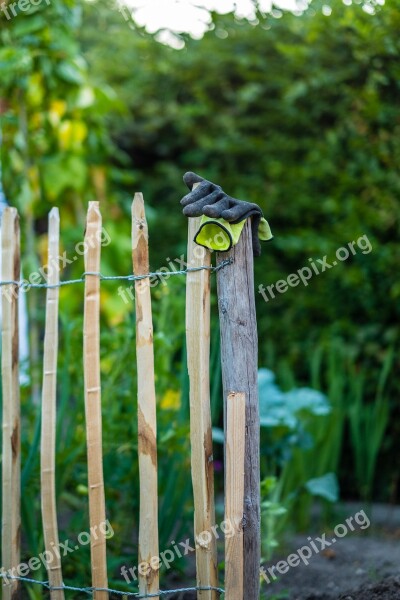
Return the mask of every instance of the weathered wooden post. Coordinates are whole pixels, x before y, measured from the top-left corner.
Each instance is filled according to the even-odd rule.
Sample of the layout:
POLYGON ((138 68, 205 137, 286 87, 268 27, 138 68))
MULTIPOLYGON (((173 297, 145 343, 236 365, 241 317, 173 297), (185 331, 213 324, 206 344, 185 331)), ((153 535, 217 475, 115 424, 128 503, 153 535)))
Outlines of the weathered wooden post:
POLYGON ((246 401, 245 412, 245 465, 243 527, 243 599, 248 600, 259 600, 260 536, 260 489, 259 452, 260 432, 257 378, 258 348, 257 326, 255 306, 251 222, 247 219, 238 243, 228 252, 217 255, 217 265, 227 259, 232 259, 232 265, 217 272, 218 307, 220 320, 221 352, 225 423, 226 427, 227 404, 230 394, 244 393, 246 401))
MULTIPOLYGON (((136 321, 136 346, 138 393, 138 443, 139 465, 140 501, 139 536, 139 588, 141 594, 155 594, 159 588, 159 565, 154 566, 154 557, 159 556, 158 521, 157 441, 156 393, 155 384, 152 307, 151 303, 150 282, 148 277, 135 281, 136 321), (144 562, 149 566, 143 574, 140 567, 144 562)), ((144 199, 142 193, 136 193, 132 206, 132 256, 135 277, 149 273, 149 253, 148 228, 145 213, 144 199)), ((158 600, 158 596, 153 597, 158 600)))
MULTIPOLYGON (((211 422, 209 357, 210 351, 210 270, 200 270, 187 273, 186 307, 186 326, 188 370, 190 384, 190 414, 191 460, 194 503, 194 530, 196 541, 196 553, 197 583, 198 587, 217 587, 218 583, 217 555, 216 540, 211 534, 215 521, 214 490, 214 471, 211 422)), ((195 244, 194 237, 200 223, 200 218, 190 218, 188 226, 188 248, 187 261, 190 268, 205 266, 209 267, 211 263, 210 251, 195 244)), ((197 600, 217 600, 218 596, 215 590, 197 592, 197 600)))
MULTIPOLYGON (((45 549, 52 557, 46 567, 50 586, 62 588, 63 583, 60 552, 54 550, 59 548, 59 537, 57 519, 55 466, 56 458, 56 429, 57 417, 56 413, 58 334, 59 288, 60 275, 57 263, 59 255, 60 222, 58 208, 53 207, 49 215, 48 260, 49 270, 48 283, 51 287, 47 289, 46 304, 46 314, 43 365, 41 441, 41 506, 45 549)), ((64 591, 61 589, 53 590, 49 591, 51 600, 65 600, 64 591)))
MULTIPOLYGON (((21 447, 20 442, 20 409, 18 309, 19 287, 13 283, 9 283, 2 288, 2 354, 1 359, 3 415, 2 427, 3 431, 2 448, 2 567, 5 572, 17 568, 20 562, 20 537, 21 533, 20 498, 21 489, 20 476, 21 447)), ((2 216, 2 280, 12 282, 20 280, 20 233, 18 212, 15 208, 6 208, 2 216)), ((16 580, 8 580, 4 577, 2 588, 2 600, 18 600, 21 596, 20 582, 16 580)))
POLYGON ((243 515, 244 485, 245 441, 245 409, 246 399, 243 393, 229 393, 226 409, 225 433, 225 519, 234 532, 234 536, 226 536, 225 543, 225 595, 228 600, 244 600, 243 570, 243 529, 242 525, 243 515))
POLYGON ((100 242, 102 223, 99 202, 91 201, 88 206, 85 240, 86 249, 85 256, 85 271, 88 273, 85 278, 84 325, 84 369, 85 411, 87 440, 89 503, 89 510, 90 528, 97 534, 91 536, 91 552, 92 582, 93 588, 100 588, 102 591, 94 591, 93 600, 109 600, 108 592, 103 590, 108 589, 106 550, 106 535, 100 526, 106 522, 106 517, 102 449, 101 381, 100 370, 100 278, 98 274, 100 270, 101 246, 100 242))

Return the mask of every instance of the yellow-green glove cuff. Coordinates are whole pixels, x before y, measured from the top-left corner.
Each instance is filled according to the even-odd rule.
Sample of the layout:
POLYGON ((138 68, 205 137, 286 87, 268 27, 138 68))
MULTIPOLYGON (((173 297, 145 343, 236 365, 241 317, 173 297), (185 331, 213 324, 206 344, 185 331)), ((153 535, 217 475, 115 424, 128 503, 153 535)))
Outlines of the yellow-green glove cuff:
POLYGON ((224 252, 230 250, 232 246, 236 245, 239 240, 245 221, 244 220, 236 224, 232 224, 221 218, 211 218, 203 215, 200 223, 200 227, 194 239, 195 243, 199 245, 215 251, 224 252))
POLYGON ((268 223, 265 218, 261 218, 258 230, 258 236, 261 241, 268 241, 272 239, 273 237, 270 227, 268 223))

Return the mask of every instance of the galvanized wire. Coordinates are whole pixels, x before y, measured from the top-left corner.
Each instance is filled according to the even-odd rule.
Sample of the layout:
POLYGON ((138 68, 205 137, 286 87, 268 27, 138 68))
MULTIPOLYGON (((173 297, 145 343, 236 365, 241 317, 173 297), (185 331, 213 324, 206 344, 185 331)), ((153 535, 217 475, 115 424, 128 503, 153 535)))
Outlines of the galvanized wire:
POLYGON ((111 276, 105 276, 98 272, 84 272, 80 279, 76 279, 61 281, 57 284, 52 284, 50 285, 46 283, 40 284, 36 284, 25 281, 17 281, 13 280, 5 281, 0 281, 0 286, 11 285, 22 288, 26 291, 30 289, 47 289, 63 287, 63 286, 85 282, 86 276, 98 276, 101 281, 123 281, 128 282, 141 280, 156 277, 163 280, 173 275, 185 275, 188 273, 195 272, 203 270, 207 270, 212 272, 216 272, 222 269, 226 266, 232 263, 232 259, 226 259, 216 266, 210 266, 190 267, 179 271, 153 272, 141 275, 111 276))
POLYGON ((29 578, 10 575, 6 573, 0 573, 0 578, 11 580, 15 580, 31 584, 39 585, 51 591, 59 590, 81 592, 93 596, 93 593, 97 591, 101 591, 120 596, 130 598, 136 598, 140 599, 151 598, 155 598, 161 596, 167 596, 173 594, 195 591, 214 591, 220 595, 224 594, 224 590, 222 588, 210 586, 199 586, 195 587, 179 588, 172 590, 160 590, 156 592, 145 594, 138 592, 123 591, 110 588, 80 587, 65 585, 59 587, 50 585, 48 581, 41 581, 29 578))

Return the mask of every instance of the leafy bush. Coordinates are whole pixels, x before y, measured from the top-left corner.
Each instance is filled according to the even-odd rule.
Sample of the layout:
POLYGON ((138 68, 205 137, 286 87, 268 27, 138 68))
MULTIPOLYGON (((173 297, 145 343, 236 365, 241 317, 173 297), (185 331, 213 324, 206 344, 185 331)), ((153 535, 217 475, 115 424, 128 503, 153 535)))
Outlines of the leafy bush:
POLYGON ((275 532, 283 527, 283 517, 304 527, 310 517, 307 504, 302 504, 303 494, 320 497, 330 502, 335 502, 338 498, 338 486, 336 474, 331 472, 321 473, 313 432, 317 428, 323 435, 329 425, 327 417, 331 411, 331 406, 326 396, 320 392, 309 388, 296 388, 284 393, 275 382, 275 375, 269 370, 264 368, 259 370, 259 386, 261 433, 261 464, 264 477, 262 488, 265 498, 263 505, 263 512, 265 523, 265 550, 268 559, 277 543, 275 532))

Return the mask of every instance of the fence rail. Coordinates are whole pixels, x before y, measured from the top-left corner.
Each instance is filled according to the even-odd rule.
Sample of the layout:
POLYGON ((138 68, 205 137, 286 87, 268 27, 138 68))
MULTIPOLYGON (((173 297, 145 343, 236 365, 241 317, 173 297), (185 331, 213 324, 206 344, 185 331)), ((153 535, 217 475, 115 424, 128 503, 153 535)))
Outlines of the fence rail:
MULTIPOLYGON (((153 277, 166 277, 164 272, 149 272, 149 256, 148 235, 143 196, 136 193, 132 206, 132 248, 133 274, 120 276, 103 276, 100 272, 100 235, 102 220, 98 201, 89 203, 86 230, 85 272, 81 278, 61 281, 59 268, 53 269, 45 284, 20 281, 20 248, 18 212, 13 208, 6 208, 2 217, 2 271, 0 285, 2 292, 2 389, 3 393, 2 546, 2 597, 6 600, 15 600, 19 594, 21 582, 40 585, 50 591, 51 600, 64 600, 64 591, 68 590, 91 594, 95 600, 108 600, 110 594, 139 598, 157 598, 177 593, 196 591, 198 600, 216 600, 224 591, 219 585, 215 536, 204 539, 200 535, 215 528, 213 454, 212 449, 209 358, 210 350, 210 273, 219 273, 235 259, 220 258, 216 266, 212 266, 210 253, 193 242, 198 219, 189 219, 187 268, 169 274, 187 276, 186 307, 186 326, 190 400, 191 465, 194 501, 194 534, 196 542, 197 586, 161 592, 159 580, 159 565, 152 559, 158 556, 157 434, 152 312, 149 281, 153 277), (18 301, 21 290, 47 289, 43 364, 41 454, 41 500, 45 550, 59 546, 55 488, 56 483, 55 462, 59 287, 84 282, 84 334, 83 357, 90 527, 100 533, 91 539, 92 586, 80 588, 63 584, 61 559, 47 565, 48 583, 16 575, 20 562, 20 419, 18 363, 18 301), (103 476, 100 356, 100 281, 135 281, 138 391, 138 453, 140 480, 139 563, 150 565, 145 574, 139 568, 139 592, 109 589, 106 556, 106 536, 98 526, 106 521, 106 487, 103 476)), ((248 596, 243 581, 243 563, 244 465, 246 397, 241 385, 225 400, 230 406, 226 423, 227 455, 227 479, 225 493, 226 515, 235 519, 236 527, 234 538, 226 544, 225 588, 229 591, 229 600, 256 600, 256 596, 248 596)), ((49 213, 48 264, 54 264, 59 253, 60 223, 58 208, 49 213)))

